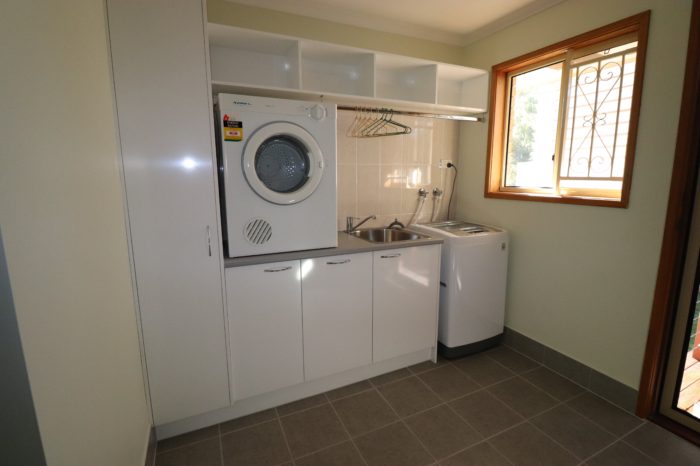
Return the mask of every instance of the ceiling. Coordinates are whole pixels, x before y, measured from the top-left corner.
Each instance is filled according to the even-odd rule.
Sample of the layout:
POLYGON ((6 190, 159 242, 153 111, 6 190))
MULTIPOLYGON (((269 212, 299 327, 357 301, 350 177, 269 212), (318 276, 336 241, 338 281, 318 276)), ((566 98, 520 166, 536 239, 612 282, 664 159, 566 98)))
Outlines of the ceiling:
POLYGON ((563 1, 562 0, 350 0, 227 0, 232 2, 340 23, 456 45, 465 45, 495 32, 563 1))

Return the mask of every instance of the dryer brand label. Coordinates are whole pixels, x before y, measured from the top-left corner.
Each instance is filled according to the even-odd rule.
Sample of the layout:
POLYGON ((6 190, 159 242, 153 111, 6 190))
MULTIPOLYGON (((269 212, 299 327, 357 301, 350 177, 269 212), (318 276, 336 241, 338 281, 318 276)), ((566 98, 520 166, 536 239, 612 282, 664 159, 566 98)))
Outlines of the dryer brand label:
POLYGON ((243 125, 242 121, 236 121, 231 119, 227 113, 223 117, 223 137, 224 141, 243 141, 243 125))

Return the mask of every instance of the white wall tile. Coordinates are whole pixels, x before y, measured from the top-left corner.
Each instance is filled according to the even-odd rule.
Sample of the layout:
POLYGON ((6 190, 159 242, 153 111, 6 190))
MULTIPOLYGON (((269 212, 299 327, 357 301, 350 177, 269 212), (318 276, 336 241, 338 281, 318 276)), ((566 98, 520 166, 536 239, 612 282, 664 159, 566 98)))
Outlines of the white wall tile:
POLYGON ((378 214, 379 206, 380 170, 380 166, 362 166, 358 165, 357 170, 357 205, 356 212, 358 217, 363 217, 374 214, 378 214))
MULTIPOLYGON (((446 218, 448 197, 453 175, 452 170, 438 168, 439 161, 446 158, 458 164, 459 122, 418 117, 395 116, 394 119, 413 128, 411 134, 370 138, 349 137, 348 130, 354 124, 355 113, 351 111, 339 111, 338 121, 338 229, 345 229, 345 216, 365 217, 372 214, 377 215, 377 220, 367 222, 364 226, 370 227, 385 226, 396 218, 404 224, 408 223, 417 205, 419 188, 424 187, 430 194, 434 186, 443 189, 444 193, 437 220, 446 218)), ((429 193, 417 222, 430 222, 432 206, 432 197, 429 193)))

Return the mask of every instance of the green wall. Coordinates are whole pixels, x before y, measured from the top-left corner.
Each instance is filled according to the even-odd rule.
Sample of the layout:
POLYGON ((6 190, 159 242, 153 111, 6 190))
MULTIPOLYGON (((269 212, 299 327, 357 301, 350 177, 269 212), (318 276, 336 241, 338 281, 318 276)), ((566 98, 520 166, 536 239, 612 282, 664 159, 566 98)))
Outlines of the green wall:
POLYGON ((691 0, 569 0, 467 47, 464 52, 463 64, 488 69, 495 64, 648 9, 652 10, 636 155, 629 208, 623 209, 490 199, 483 197, 486 154, 487 125, 464 125, 461 134, 460 173, 456 203, 457 216, 502 226, 512 233, 507 307, 507 325, 516 330, 634 388, 638 386, 646 341, 664 225, 680 105, 691 0))

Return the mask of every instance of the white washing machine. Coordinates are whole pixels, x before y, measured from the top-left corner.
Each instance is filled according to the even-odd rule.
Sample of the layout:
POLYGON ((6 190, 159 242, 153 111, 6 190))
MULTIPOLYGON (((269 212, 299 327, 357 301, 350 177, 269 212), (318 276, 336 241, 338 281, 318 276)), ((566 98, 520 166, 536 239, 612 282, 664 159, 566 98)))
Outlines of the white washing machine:
POLYGON ((438 330, 439 353, 448 358, 459 357, 485 349, 498 343, 503 332, 504 324, 508 254, 508 233, 502 229, 459 221, 447 221, 420 225, 411 225, 410 228, 444 240, 442 249, 440 295, 438 330))
POLYGON ((225 216, 224 236, 227 240, 227 256, 234 257, 332 247, 337 246, 336 216, 336 105, 330 104, 227 94, 219 94, 217 101, 217 133, 219 145, 222 210, 225 216))

